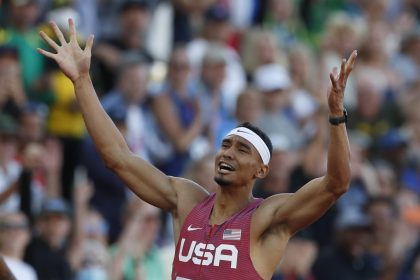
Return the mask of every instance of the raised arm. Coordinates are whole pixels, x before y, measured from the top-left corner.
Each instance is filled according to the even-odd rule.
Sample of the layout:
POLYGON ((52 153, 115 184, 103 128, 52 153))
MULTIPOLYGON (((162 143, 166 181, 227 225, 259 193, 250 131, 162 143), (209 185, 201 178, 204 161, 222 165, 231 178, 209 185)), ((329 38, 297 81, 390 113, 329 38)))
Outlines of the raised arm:
POLYGON ((80 48, 76 38, 76 32, 73 20, 69 19, 70 42, 66 41, 63 34, 54 22, 50 23, 52 28, 59 41, 59 45, 43 32, 39 33, 42 37, 56 53, 49 52, 41 49, 37 50, 42 54, 53 59, 57 62, 64 74, 70 78, 74 85, 77 101, 79 105, 89 133, 93 140, 97 149, 105 163, 112 170, 142 199, 160 208, 170 211, 175 211, 178 203, 178 189, 183 190, 186 185, 193 187, 192 193, 204 194, 204 192, 191 183, 168 177, 147 162, 131 153, 123 137, 115 126, 102 107, 92 84, 89 73, 91 57, 91 51, 93 43, 93 35, 88 38, 85 49, 80 48))
MULTIPOLYGON (((347 191, 350 180, 350 156, 349 145, 345 123, 341 123, 336 125, 330 125, 330 141, 328 149, 328 158, 327 171, 325 176, 312 180, 300 189, 295 194, 279 195, 273 196, 266 200, 259 211, 271 218, 262 220, 257 224, 257 228, 261 230, 260 234, 264 233, 267 229, 280 225, 284 225, 291 234, 312 223, 322 216, 325 212, 341 195, 347 191)), ((348 60, 343 59, 339 75, 336 68, 330 73, 331 87, 328 93, 328 101, 330 117, 337 118, 342 117, 344 113, 343 100, 345 87, 347 79, 353 67, 357 54, 355 50, 348 60)))

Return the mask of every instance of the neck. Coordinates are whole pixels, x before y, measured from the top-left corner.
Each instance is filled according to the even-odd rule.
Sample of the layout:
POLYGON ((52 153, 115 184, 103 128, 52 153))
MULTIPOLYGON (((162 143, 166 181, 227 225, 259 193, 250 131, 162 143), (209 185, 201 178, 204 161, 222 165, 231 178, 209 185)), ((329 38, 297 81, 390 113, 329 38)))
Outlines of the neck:
POLYGON ((221 224, 229 218, 236 213, 240 211, 244 208, 251 202, 253 198, 251 188, 247 186, 240 187, 232 186, 226 187, 219 187, 216 192, 215 203, 209 220, 210 224, 221 224))
POLYGON ((19 250, 15 248, 3 248, 0 250, 0 254, 10 258, 16 259, 20 259, 19 260, 23 258, 23 250, 19 250))

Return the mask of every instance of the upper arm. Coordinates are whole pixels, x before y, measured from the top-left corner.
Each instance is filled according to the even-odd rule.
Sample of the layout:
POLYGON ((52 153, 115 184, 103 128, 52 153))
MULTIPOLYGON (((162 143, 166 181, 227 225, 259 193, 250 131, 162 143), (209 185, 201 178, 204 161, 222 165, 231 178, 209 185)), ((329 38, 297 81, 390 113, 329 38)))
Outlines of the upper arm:
POLYGON ((172 212, 178 211, 178 206, 183 203, 197 203, 209 194, 202 188, 190 181, 184 179, 173 177, 169 177, 155 167, 139 157, 128 151, 120 156, 120 162, 116 167, 111 167, 116 173, 133 192, 142 199, 155 206, 164 210, 172 212))
POLYGON ((333 191, 334 187, 328 184, 332 184, 324 177, 311 180, 295 193, 284 195, 275 195, 267 199, 264 202, 259 209, 261 215, 266 218, 261 220, 261 221, 257 226, 261 234, 273 227, 280 225, 285 225, 291 235, 299 230, 311 224, 321 217, 335 202, 341 194, 333 191))

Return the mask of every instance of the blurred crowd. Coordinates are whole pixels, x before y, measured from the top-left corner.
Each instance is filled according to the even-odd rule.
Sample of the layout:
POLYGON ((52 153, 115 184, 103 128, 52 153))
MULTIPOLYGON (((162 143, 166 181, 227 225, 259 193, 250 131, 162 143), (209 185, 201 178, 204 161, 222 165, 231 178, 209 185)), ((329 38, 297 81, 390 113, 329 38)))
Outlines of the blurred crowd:
POLYGON ((73 18, 77 26, 79 42, 83 45, 89 34, 96 34, 92 55, 91 74, 95 88, 104 108, 124 136, 132 151, 151 163, 168 175, 185 177, 194 180, 212 192, 217 187, 213 181, 214 155, 225 133, 240 123, 251 122, 262 128, 272 138, 274 149, 269 175, 255 185, 254 196, 265 198, 273 194, 296 191, 310 180, 325 173, 329 134, 327 94, 329 72, 354 50, 359 50, 356 66, 347 84, 344 103, 349 115, 347 126, 351 149, 352 181, 348 192, 318 221, 293 237, 273 278, 285 280, 413 280, 420 278, 420 0, 409 0, 3 0, 0 8, 0 253, 19 280, 74 279, 78 280, 127 279, 160 280, 169 278, 174 250, 171 217, 139 199, 112 173, 105 167, 87 133, 75 98, 73 85, 55 64, 36 52, 36 48, 48 48, 37 33, 41 30, 54 36, 47 22, 53 20, 66 32, 68 18, 73 18))

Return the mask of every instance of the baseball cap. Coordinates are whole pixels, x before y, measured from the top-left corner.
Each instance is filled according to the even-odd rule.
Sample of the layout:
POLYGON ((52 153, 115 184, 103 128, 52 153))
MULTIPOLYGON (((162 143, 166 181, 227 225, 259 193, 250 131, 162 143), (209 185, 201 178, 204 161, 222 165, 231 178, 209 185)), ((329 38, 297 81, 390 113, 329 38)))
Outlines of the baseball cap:
POLYGON ((70 208, 67 202, 60 198, 52 198, 45 200, 42 205, 40 215, 41 216, 49 214, 62 214, 66 216, 70 216, 70 208))
POLYGON ((269 65, 264 65, 256 69, 255 73, 253 78, 256 89, 262 92, 268 92, 276 90, 285 90, 291 86, 291 80, 288 73, 284 67, 280 65, 276 64, 267 64, 269 65))
POLYGON ((335 228, 339 230, 358 228, 365 229, 369 229, 372 225, 372 223, 369 217, 358 208, 356 207, 349 207, 342 210, 337 217, 335 223, 335 228))
POLYGON ((11 3, 15 6, 22 6, 33 3, 37 3, 37 1, 35 0, 12 0, 11 3))
POLYGON ((221 5, 212 5, 205 13, 205 17, 207 20, 220 21, 225 21, 229 20, 230 16, 229 10, 223 6, 221 5))
POLYGON ((12 57, 16 59, 18 58, 18 49, 16 47, 9 45, 5 44, 0 46, 0 57, 12 57))
POLYGON ((383 149, 391 149, 403 146, 407 144, 408 142, 408 137, 404 131, 397 129, 392 129, 389 131, 381 137, 379 138, 378 142, 378 146, 383 149))
POLYGON ((151 9, 151 4, 150 0, 126 0, 122 2, 119 7, 119 12, 121 13, 127 11, 128 9, 135 8, 139 8, 148 10, 151 9))

